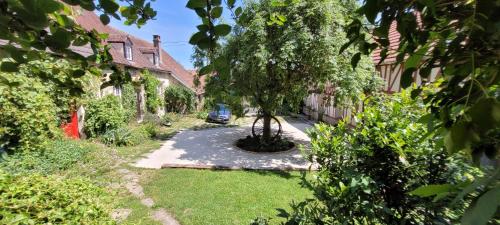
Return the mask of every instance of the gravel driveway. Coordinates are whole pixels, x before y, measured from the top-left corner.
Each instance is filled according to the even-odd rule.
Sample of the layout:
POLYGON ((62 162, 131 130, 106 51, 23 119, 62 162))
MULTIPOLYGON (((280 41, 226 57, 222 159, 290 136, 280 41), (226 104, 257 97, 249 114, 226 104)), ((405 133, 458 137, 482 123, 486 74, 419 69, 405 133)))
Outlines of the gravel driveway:
MULTIPOLYGON (((135 167, 158 169, 172 167, 201 168, 210 168, 219 167, 233 169, 308 169, 310 165, 296 148, 289 151, 278 153, 255 153, 242 150, 235 146, 235 140, 245 137, 251 133, 251 125, 244 125, 240 127, 227 127, 199 130, 186 130, 179 133, 169 140, 163 143, 161 148, 153 152, 146 155, 134 164, 135 167)), ((296 144, 303 145, 308 148, 310 140, 304 132, 306 129, 312 127, 307 122, 296 120, 290 122, 280 119, 284 131, 284 135, 293 140, 296 144)))

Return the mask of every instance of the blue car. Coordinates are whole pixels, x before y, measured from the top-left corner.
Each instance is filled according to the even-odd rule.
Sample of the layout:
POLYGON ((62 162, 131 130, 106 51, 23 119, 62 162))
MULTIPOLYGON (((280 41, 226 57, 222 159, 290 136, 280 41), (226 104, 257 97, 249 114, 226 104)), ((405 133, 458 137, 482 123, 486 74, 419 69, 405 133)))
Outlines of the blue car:
POLYGON ((230 121, 231 117, 231 112, 227 105, 221 104, 217 104, 214 109, 215 110, 210 111, 208 115, 207 121, 212 122, 227 123, 230 121))

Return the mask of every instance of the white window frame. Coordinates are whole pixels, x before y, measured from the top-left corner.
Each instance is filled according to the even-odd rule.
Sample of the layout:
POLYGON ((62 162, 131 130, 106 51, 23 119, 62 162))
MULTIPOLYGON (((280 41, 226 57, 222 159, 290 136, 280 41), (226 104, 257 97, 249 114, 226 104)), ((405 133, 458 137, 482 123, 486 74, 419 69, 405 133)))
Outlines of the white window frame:
POLYGON ((132 51, 132 46, 126 44, 124 45, 125 51, 125 55, 126 59, 131 61, 133 60, 132 51))

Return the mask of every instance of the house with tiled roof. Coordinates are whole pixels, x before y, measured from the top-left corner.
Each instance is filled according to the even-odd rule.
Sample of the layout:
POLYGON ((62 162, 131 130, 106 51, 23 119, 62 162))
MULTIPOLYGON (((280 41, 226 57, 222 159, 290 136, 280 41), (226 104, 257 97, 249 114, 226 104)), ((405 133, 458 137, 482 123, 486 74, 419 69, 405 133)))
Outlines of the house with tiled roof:
MULTIPOLYGON (((380 48, 375 49, 372 53, 371 57, 375 66, 375 69, 382 79, 383 81, 382 91, 388 94, 399 92, 401 91, 400 81, 406 64, 397 62, 398 49, 400 42, 400 35, 397 29, 397 24, 395 20, 390 26, 388 38, 389 44, 389 48, 386 57, 383 61, 380 48)), ((356 112, 362 110, 361 105, 355 108, 351 108, 328 106, 322 106, 323 100, 328 93, 313 93, 306 98, 304 103, 303 112, 307 115, 314 119, 333 124, 342 119, 348 118, 346 119, 354 123, 352 118, 356 112), (324 111, 322 115, 318 115, 320 111, 324 111), (324 107, 323 110, 319 108, 324 107)), ((421 77, 419 76, 420 70, 418 69, 412 73, 414 83, 420 86, 423 82, 421 77)), ((438 68, 434 68, 430 73, 428 81, 434 81, 440 72, 438 68)), ((418 23, 420 23, 419 17, 417 16, 418 23)))
MULTIPOLYGON (((397 29, 397 24, 395 20, 391 25, 389 31, 388 39, 389 43, 389 48, 385 59, 382 62, 381 49, 379 48, 375 49, 372 54, 372 59, 376 70, 383 79, 384 82, 383 91, 387 93, 393 93, 401 91, 401 84, 400 86, 401 77, 404 71, 405 66, 404 62, 402 63, 397 63, 398 48, 400 43, 400 35, 397 29)), ((412 73, 413 80, 417 85, 421 85, 423 81, 419 75, 420 71, 418 69, 412 73)), ((436 68, 431 71, 428 81, 434 81, 439 74, 439 69, 436 68)))
MULTIPOLYGON (((134 36, 108 25, 103 25, 96 13, 75 7, 74 9, 76 23, 88 30, 95 30, 100 33, 108 33, 108 38, 104 41, 111 46, 110 53, 113 58, 113 62, 123 70, 129 72, 133 79, 140 77, 141 70, 147 70, 153 74, 161 83, 158 91, 162 94, 164 89, 170 85, 181 85, 195 92, 196 90, 194 83, 194 75, 180 64, 161 47, 161 39, 159 35, 153 35, 151 42, 134 36)), ((117 86, 105 88, 101 91, 103 95, 110 94, 121 95, 121 87, 117 86)), ((138 93, 138 101, 140 105, 140 116, 144 115, 144 92, 143 87, 138 93)), ((163 109, 159 109, 160 114, 163 113, 163 109)))

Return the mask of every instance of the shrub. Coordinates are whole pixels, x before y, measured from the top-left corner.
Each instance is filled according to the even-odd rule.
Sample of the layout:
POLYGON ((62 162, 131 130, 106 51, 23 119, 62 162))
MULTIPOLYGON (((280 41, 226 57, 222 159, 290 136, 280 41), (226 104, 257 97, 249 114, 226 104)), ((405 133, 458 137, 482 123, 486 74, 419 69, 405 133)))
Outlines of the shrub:
POLYGON ((466 202, 460 202, 452 206, 433 201, 433 198, 420 198, 409 193, 422 185, 460 182, 464 179, 466 172, 474 172, 462 161, 449 159, 442 148, 436 148, 438 140, 424 138, 427 130, 424 124, 416 123, 420 116, 424 115, 422 104, 409 98, 407 92, 401 94, 393 96, 377 96, 370 100, 363 112, 358 115, 358 122, 352 130, 344 121, 335 126, 318 125, 310 132, 312 151, 308 158, 319 166, 317 177, 311 183, 315 193, 316 200, 296 204, 287 224, 307 224, 311 223, 332 224, 434 224, 438 223, 445 224, 456 221, 465 208, 466 202))
POLYGON ((175 85, 170 85, 172 86, 167 87, 164 93, 165 103, 166 112, 185 113, 190 112, 194 108, 195 100, 195 96, 194 92, 184 87, 179 86, 175 85))
POLYGON ((100 188, 93 185, 88 181, 76 179, 69 179, 65 180, 55 176, 50 176, 46 177, 36 174, 30 174, 22 176, 12 176, 0 169, 0 201, 2 206, 0 210, 0 224, 114 224, 110 217, 108 212, 102 199, 107 194, 100 188))
POLYGON ((132 137, 132 133, 127 129, 123 127, 111 130, 108 131, 100 137, 102 142, 107 145, 110 146, 131 146, 136 144, 135 142, 134 144, 132 137))
POLYGON ((85 131, 89 137, 96 137, 105 133, 111 130, 117 129, 125 124, 127 117, 125 110, 121 106, 119 98, 110 94, 105 97, 91 101, 86 108, 85 125, 85 131))
POLYGON ((157 113, 158 110, 162 103, 160 96, 158 92, 158 88, 160 84, 160 81, 153 75, 149 72, 149 71, 145 70, 142 73, 142 77, 145 91, 146 99, 146 105, 147 111, 153 113, 157 113))
POLYGON ((179 121, 181 119, 181 115, 180 115, 176 113, 165 113, 167 114, 163 115, 161 121, 162 125, 167 126, 172 123, 179 121))
POLYGON ((55 140, 48 143, 44 151, 27 152, 17 153, 9 155, 3 155, 0 163, 0 167, 12 174, 27 174, 32 173, 51 174, 57 171, 62 171, 67 169, 84 158, 87 153, 95 150, 94 146, 84 142, 74 140, 64 139, 62 140, 55 140))
POLYGON ((204 120, 207 119, 208 115, 208 111, 202 110, 204 111, 199 111, 195 113, 195 117, 198 119, 204 120))
POLYGON ((57 137, 60 133, 58 126, 58 122, 56 106, 53 102, 48 93, 49 90, 41 83, 36 80, 15 74, 9 73, 0 73, 0 112, 0 149, 3 148, 11 152, 18 151, 34 151, 42 149, 45 144, 52 138, 57 137))
POLYGON ((156 114, 151 113, 147 112, 144 116, 143 121, 143 123, 151 123, 159 125, 161 125, 162 121, 161 121, 162 119, 156 114))
POLYGON ((116 146, 120 147, 125 146, 134 146, 142 143, 146 140, 153 137, 157 136, 159 132, 158 126, 150 122, 142 124, 138 126, 133 126, 123 127, 113 130, 107 132, 101 136, 101 141, 105 144, 109 146, 116 146))
POLYGON ((156 137, 160 131, 159 132, 159 128, 157 124, 149 122, 145 123, 144 122, 141 126, 142 129, 144 130, 148 137, 156 137))

